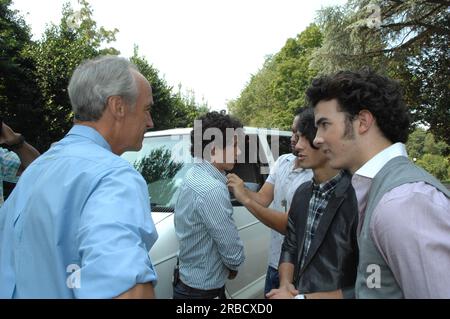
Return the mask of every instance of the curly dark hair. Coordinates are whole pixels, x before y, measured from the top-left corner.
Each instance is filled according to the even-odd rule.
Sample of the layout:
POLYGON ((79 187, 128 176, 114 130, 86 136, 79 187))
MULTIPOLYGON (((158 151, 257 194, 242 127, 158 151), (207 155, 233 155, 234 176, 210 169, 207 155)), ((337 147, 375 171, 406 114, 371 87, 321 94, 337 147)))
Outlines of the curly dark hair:
POLYGON ((397 82, 389 78, 379 75, 367 68, 358 72, 346 71, 342 71, 330 76, 326 76, 314 79, 306 94, 310 104, 314 107, 321 101, 328 101, 333 99, 337 99, 341 111, 347 113, 346 118, 354 119, 362 109, 370 111, 375 118, 377 124, 384 136, 393 143, 399 142, 406 143, 408 136, 408 130, 410 122, 409 114, 403 99, 402 90, 397 82))
POLYGON ((311 147, 315 149, 319 149, 313 144, 317 131, 315 124, 314 111, 312 107, 306 107, 301 109, 301 110, 298 114, 299 118, 296 129, 299 134, 304 137, 308 140, 311 147))
POLYGON ((216 136, 213 135, 211 138, 205 138, 205 134, 204 134, 207 129, 214 128, 220 130, 223 138, 221 146, 225 147, 234 141, 227 141, 226 130, 230 128, 235 129, 242 128, 243 126, 239 120, 231 116, 214 111, 206 114, 198 118, 196 121, 201 121, 201 126, 194 123, 194 128, 191 132, 191 156, 199 158, 203 158, 203 153, 206 146, 215 140, 216 136), (196 152, 200 151, 200 147, 195 148, 196 143, 201 143, 201 154, 196 154, 196 152))

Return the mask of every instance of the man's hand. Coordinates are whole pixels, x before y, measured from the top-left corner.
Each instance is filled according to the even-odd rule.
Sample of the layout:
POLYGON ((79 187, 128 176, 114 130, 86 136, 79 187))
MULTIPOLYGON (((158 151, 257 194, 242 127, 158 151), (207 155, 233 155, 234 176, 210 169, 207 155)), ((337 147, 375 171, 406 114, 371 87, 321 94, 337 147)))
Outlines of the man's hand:
POLYGON ((295 289, 294 285, 292 284, 287 284, 289 285, 282 286, 281 285, 279 289, 273 289, 268 293, 266 295, 267 298, 272 299, 291 299, 295 297, 295 296, 299 294, 299 291, 295 289))
POLYGON ((228 279, 231 280, 235 279, 236 275, 237 277, 238 272, 239 271, 235 270, 228 269, 229 271, 228 279))
POLYGON ((240 178, 235 174, 232 173, 227 175, 227 179, 228 179, 227 183, 228 187, 233 193, 235 197, 240 203, 244 204, 244 201, 248 199, 248 198, 243 180, 240 178))
POLYGON ((0 144, 13 145, 18 143, 20 139, 20 134, 14 132, 9 126, 4 123, 3 123, 1 132, 0 133, 0 144))

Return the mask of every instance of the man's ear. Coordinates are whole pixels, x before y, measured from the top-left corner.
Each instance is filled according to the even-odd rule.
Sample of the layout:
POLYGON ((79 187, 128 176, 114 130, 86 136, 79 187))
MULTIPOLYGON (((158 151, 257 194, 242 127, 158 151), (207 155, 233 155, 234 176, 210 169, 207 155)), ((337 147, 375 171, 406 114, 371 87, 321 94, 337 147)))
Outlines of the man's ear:
POLYGON ((361 110, 358 115, 359 122, 358 131, 360 134, 364 134, 365 133, 374 125, 375 121, 375 119, 373 115, 370 111, 366 110, 361 110))
POLYGON ((107 102, 107 108, 113 117, 117 119, 121 119, 125 117, 126 110, 126 106, 122 97, 118 96, 109 96, 107 102))

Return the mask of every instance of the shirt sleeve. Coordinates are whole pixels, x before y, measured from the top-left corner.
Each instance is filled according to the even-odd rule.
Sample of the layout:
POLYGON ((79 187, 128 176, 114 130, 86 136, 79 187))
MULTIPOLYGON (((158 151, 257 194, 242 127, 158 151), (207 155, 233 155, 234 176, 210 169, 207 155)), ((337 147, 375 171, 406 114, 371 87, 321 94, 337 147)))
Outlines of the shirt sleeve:
MULTIPOLYGON (((296 226, 296 221, 297 217, 294 211, 290 211, 288 217, 288 222, 285 235, 284 240, 282 244, 280 257, 279 264, 284 263, 290 263, 296 265, 298 258, 298 251, 300 247, 298 247, 297 239, 296 226)), ((294 202, 295 198, 294 194, 294 202)))
POLYGON ((422 182, 402 185, 385 194, 373 213, 370 227, 371 234, 376 246, 384 258, 401 288, 406 298, 450 298, 450 277, 448 273, 450 266, 450 200, 435 188, 422 182))
POLYGON ((228 192, 226 188, 214 187, 206 196, 199 198, 199 212, 202 216, 205 226, 216 245, 222 261, 226 267, 232 270, 237 270, 239 266, 243 263, 245 258, 244 253, 244 248, 243 243, 239 236, 238 231, 232 216, 233 212, 228 192))
POLYGON ((80 221, 78 237, 81 260, 80 288, 74 290, 76 298, 112 298, 118 296, 132 288, 137 284, 151 282, 155 285, 157 277, 148 253, 157 238, 157 233, 150 214, 150 205, 147 185, 143 179, 138 173, 128 167, 115 170, 102 178, 85 204, 80 221))
POLYGON ((21 162, 17 154, 13 152, 0 148, 1 174, 2 172, 3 180, 5 181, 13 183, 17 183, 19 176, 17 175, 21 162))
POLYGON ((275 185, 275 183, 277 179, 277 173, 279 169, 280 165, 280 163, 284 157, 282 156, 280 156, 276 161, 270 171, 270 173, 266 180, 266 182, 275 185))

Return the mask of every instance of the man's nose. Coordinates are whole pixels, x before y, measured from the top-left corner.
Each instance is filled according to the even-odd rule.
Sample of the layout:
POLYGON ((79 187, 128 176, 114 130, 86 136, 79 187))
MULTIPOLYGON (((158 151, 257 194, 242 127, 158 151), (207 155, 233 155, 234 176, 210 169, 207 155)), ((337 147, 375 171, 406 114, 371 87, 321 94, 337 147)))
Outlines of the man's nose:
POLYGON ((302 151, 304 149, 301 139, 298 139, 297 143, 295 145, 295 147, 294 147, 297 152, 300 151, 302 151))
POLYGON ((316 136, 313 141, 313 143, 316 147, 320 148, 320 147, 324 142, 323 138, 318 134, 316 134, 316 136))
POLYGON ((154 127, 153 119, 152 118, 150 114, 149 114, 147 118, 147 122, 146 125, 148 129, 150 129, 154 127))

